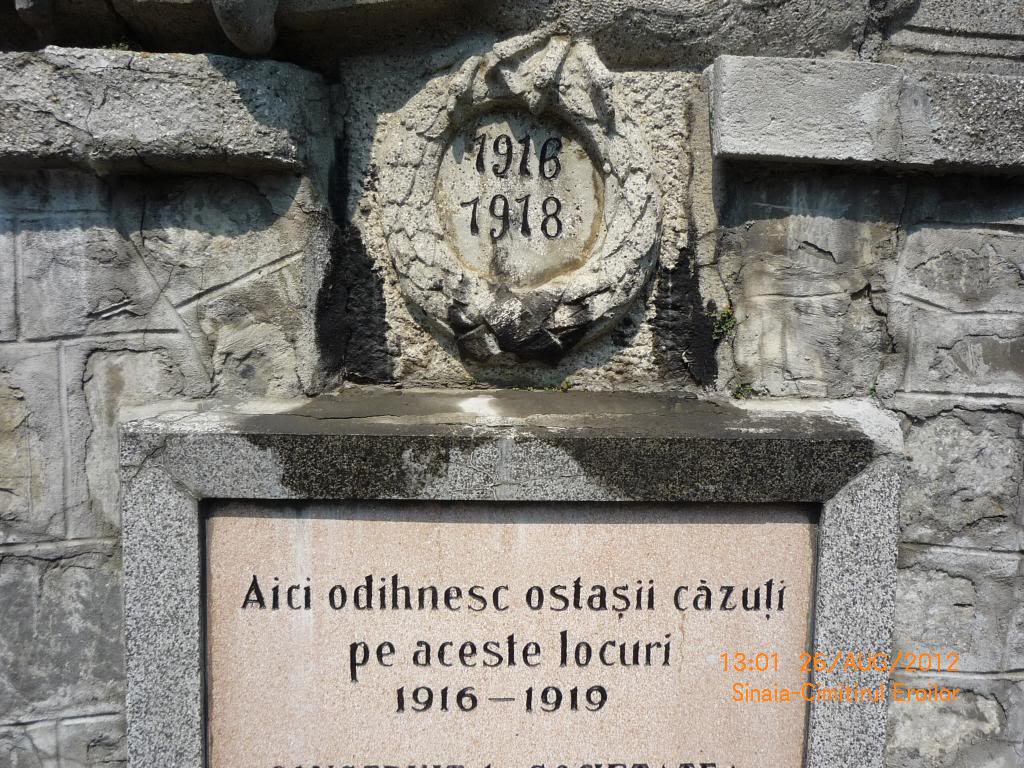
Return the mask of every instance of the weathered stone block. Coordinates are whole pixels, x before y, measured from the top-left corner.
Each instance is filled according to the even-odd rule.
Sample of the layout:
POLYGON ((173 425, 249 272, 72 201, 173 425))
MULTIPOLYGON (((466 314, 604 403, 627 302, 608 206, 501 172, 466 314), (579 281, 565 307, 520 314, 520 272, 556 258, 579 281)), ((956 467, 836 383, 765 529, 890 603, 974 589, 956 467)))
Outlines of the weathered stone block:
POLYGON ((896 162, 900 155, 899 97, 902 72, 894 66, 828 60, 722 56, 716 60, 711 72, 713 131, 714 148, 717 155, 728 158, 806 160, 857 163, 896 162))
POLYGON ((1020 12, 1020 6, 1013 0, 920 0, 906 21, 911 26, 968 35, 986 34, 999 37, 1009 36, 1024 37, 1024 17, 1020 12))
POLYGON ((954 312, 1019 312, 1024 306, 1024 236, 1017 232, 979 227, 968 229, 957 227, 924 226, 911 229, 901 253, 894 284, 900 294, 927 302, 954 312))
POLYGON ((14 226, 12 218, 0 217, 0 342, 17 339, 18 329, 15 277, 15 267, 14 226))
POLYGON ((130 237, 167 306, 179 314, 197 349, 210 358, 205 364, 223 392, 281 396, 297 394, 309 386, 316 363, 311 306, 319 284, 312 276, 318 263, 327 260, 326 250, 318 239, 320 222, 306 212, 315 209, 307 189, 291 177, 262 177, 252 182, 207 178, 167 183, 154 192, 143 188, 128 189, 120 207, 132 211, 137 205, 147 211, 141 230, 130 237))
POLYGON ((58 378, 57 350, 40 345, 2 344, 0 348, 0 544, 38 540, 59 537, 64 529, 62 485, 65 473, 62 424, 58 378))
POLYGON ((1020 412, 1019 394, 1021 390, 1019 333, 1021 320, 1021 268, 1024 262, 1021 226, 1024 222, 1024 185, 1012 179, 972 179, 960 177, 946 181, 921 179, 911 185, 906 207, 907 235, 892 281, 888 323, 899 354, 890 360, 886 388, 896 392, 893 405, 910 414, 926 418, 954 408, 973 409, 999 407, 1020 412))
POLYGON ((176 329, 178 324, 166 302, 160 302, 161 288, 133 247, 113 227, 108 215, 100 213, 62 213, 20 220, 18 247, 22 276, 19 288, 22 335, 30 340, 122 331, 176 329))
POLYGON ((60 749, 60 759, 59 768, 90 768, 97 766, 116 768, 127 764, 124 715, 116 714, 82 718, 63 719, 58 726, 58 741, 60 749))
POLYGON ((298 396, 310 385, 315 354, 306 313, 308 304, 303 294, 301 264, 295 259, 286 263, 279 263, 274 271, 231 287, 215 296, 200 301, 195 308, 197 321, 211 347, 214 378, 219 392, 274 397, 298 396))
POLYGON ((1024 592, 1020 570, 1021 560, 1019 554, 997 554, 987 555, 944 549, 904 547, 900 554, 898 603, 894 648, 907 652, 956 652, 959 656, 959 672, 991 672, 1015 670, 1024 666, 1024 644, 1020 618, 1014 616, 1024 592))
POLYGON ((163 400, 199 397, 209 393, 212 383, 203 368, 205 357, 179 335, 150 334, 126 338, 68 344, 64 349, 66 372, 65 393, 68 408, 69 460, 66 513, 68 535, 72 537, 110 536, 119 530, 119 477, 117 471, 117 428, 122 407, 163 400))
POLYGON ((913 74, 894 66, 829 59, 814 60, 724 56, 717 59, 711 74, 714 149, 723 158, 754 160, 796 160, 833 163, 964 169, 998 172, 1019 172, 1024 166, 1024 139, 1016 129, 1024 117, 1024 79, 992 75, 928 72, 913 74))
POLYGON ((45 721, 23 725, 0 726, 0 768, 60 768, 56 722, 45 721))
POLYGON ((737 323, 733 346, 737 375, 741 381, 758 391, 777 396, 834 397, 867 394, 877 377, 885 344, 884 322, 871 308, 867 296, 853 299, 845 293, 823 297, 805 297, 752 298, 737 306, 735 312, 737 323))
POLYGON ((900 314, 908 331, 907 365, 902 386, 906 391, 1024 397, 1024 315, 960 315, 915 308, 900 314))
POLYGON ((1021 760, 1020 742, 1024 727, 1024 686, 1019 682, 989 678, 933 678, 921 675, 910 675, 899 678, 906 686, 925 687, 936 684, 952 688, 957 687, 963 689, 954 701, 889 701, 889 737, 886 754, 886 764, 894 768, 1017 768, 1021 760))
POLYGON ((908 162, 948 167, 1019 173, 1024 166, 1024 138, 1019 129, 1024 117, 1024 78, 963 73, 918 72, 906 78, 904 100, 901 106, 901 121, 908 162))
POLYGON ((890 41, 897 47, 941 53, 960 53, 990 56, 1020 56, 1024 51, 1024 22, 1018 2, 1013 0, 919 0, 908 17, 904 21, 906 28, 894 32, 890 41))
POLYGON ((39 719, 71 711, 117 711, 122 705, 124 693, 121 633, 121 560, 114 545, 93 543, 46 549, 23 555, 5 554, 0 561, 0 625, 5 629, 0 635, 0 711, 17 720, 39 719))
POLYGON ((720 274, 737 321, 732 347, 737 376, 741 382, 774 395, 839 396, 867 393, 873 385, 889 343, 883 314, 887 272, 895 254, 896 226, 886 219, 903 199, 903 186, 897 182, 848 177, 826 181, 803 174, 780 174, 744 183, 724 211, 718 254, 720 274))
POLYGON ((185 170, 236 171, 300 171, 309 157, 327 149, 319 143, 326 134, 327 118, 326 96, 321 77, 294 66, 270 61, 246 61, 227 57, 153 54, 109 50, 49 48, 41 52, 0 54, 0 80, 3 84, 0 119, 6 127, 0 138, 0 167, 82 166, 101 171, 185 170))
POLYGON ((256 278, 272 269, 282 261, 301 254, 308 235, 305 217, 295 199, 300 181, 293 177, 265 177, 252 182, 213 177, 174 180, 157 185, 143 184, 133 185, 119 201, 121 209, 139 212, 131 236, 155 282, 161 286, 163 296, 179 309, 200 297, 241 280, 256 278))
POLYGON ((958 411, 910 427, 905 439, 908 470, 901 506, 901 519, 904 540, 1014 551, 1020 551, 1024 544, 1021 522, 1022 509, 1021 486, 1024 469, 1024 444, 1020 439, 1021 417, 1014 414, 958 411))
POLYGON ((593 37, 603 58, 618 66, 654 66, 672 63, 704 66, 716 55, 723 52, 807 56, 830 50, 844 50, 854 44, 874 17, 888 17, 900 2, 889 2, 884 6, 859 0, 774 0, 770 3, 756 3, 745 0, 719 0, 715 2, 694 2, 690 0, 563 0, 554 4, 551 0, 518 0, 480 4, 501 28, 528 29, 535 27, 538 19, 558 13, 558 26, 581 36, 593 37))

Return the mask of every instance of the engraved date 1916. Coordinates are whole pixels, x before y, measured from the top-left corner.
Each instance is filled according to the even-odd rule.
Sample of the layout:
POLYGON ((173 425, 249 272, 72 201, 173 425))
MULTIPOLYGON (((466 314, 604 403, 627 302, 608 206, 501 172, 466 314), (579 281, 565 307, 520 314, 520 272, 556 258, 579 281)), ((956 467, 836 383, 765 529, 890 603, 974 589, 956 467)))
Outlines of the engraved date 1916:
MULTIPOLYGON (((531 204, 531 193, 511 200, 505 195, 496 193, 487 201, 482 201, 480 196, 459 203, 461 207, 470 209, 470 231, 472 235, 480 235, 481 202, 489 213, 493 223, 488 229, 491 240, 496 241, 506 237, 517 221, 520 234, 529 237, 535 232, 530 220, 539 221, 540 232, 548 239, 558 238, 563 232, 563 223, 561 219, 562 201, 554 195, 545 196, 540 202, 538 212, 536 201, 531 204)), ((476 135, 473 142, 477 148, 475 166, 478 173, 504 179, 508 177, 514 166, 518 166, 518 176, 524 179, 533 176, 532 149, 535 143, 529 133, 514 141, 508 133, 501 133, 491 143, 485 134, 476 135), (515 162, 517 143, 520 149, 518 163, 515 162)), ((559 154, 562 148, 562 138, 550 137, 541 143, 536 166, 537 177, 550 182, 558 177, 562 168, 559 154)))

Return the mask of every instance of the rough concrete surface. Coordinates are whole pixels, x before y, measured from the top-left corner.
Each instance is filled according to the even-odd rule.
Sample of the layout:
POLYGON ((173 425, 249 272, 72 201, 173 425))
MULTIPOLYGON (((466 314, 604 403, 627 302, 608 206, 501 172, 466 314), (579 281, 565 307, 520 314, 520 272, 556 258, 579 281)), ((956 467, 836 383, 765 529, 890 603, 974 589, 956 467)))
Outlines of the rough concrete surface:
POLYGON ((964 56, 964 64, 977 66, 986 59, 997 57, 1020 57, 1024 52, 1024 19, 1019 12, 1019 7, 1011 0, 974 0, 967 2, 960 0, 921 0, 909 9, 900 28, 890 37, 894 48, 900 52, 912 52, 956 54, 964 56), (977 60, 971 62, 970 56, 978 56, 977 60))

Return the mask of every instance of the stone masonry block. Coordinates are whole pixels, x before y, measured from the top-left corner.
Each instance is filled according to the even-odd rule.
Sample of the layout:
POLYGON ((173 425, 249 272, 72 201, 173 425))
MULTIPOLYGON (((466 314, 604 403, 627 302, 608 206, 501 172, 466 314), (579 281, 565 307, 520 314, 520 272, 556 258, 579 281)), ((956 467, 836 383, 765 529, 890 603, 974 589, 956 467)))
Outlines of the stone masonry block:
POLYGON ((123 705, 124 688, 121 631, 121 559, 114 544, 91 543, 44 549, 28 554, 0 554, 0 624, 4 629, 0 636, 0 712, 16 720, 42 719, 71 711, 118 711, 123 705))
POLYGON ((877 376, 885 343, 884 324, 872 309, 866 295, 856 299, 842 293, 821 297, 777 297, 753 298, 736 306, 737 321, 733 349, 738 377, 757 391, 779 396, 841 397, 868 393, 877 376))
POLYGON ((1018 173, 1024 168, 1024 137, 1019 129, 1024 116, 1024 78, 994 75, 981 75, 957 72, 932 72, 922 71, 906 77, 904 101, 901 105, 901 122, 908 161, 913 164, 1018 173))
POLYGON ((60 768, 56 723, 51 720, 23 725, 0 726, 0 768, 60 768))
POLYGON ((738 322, 731 345, 740 382, 775 395, 842 396, 867 393, 873 385, 889 343, 882 315, 889 270, 896 253, 896 225, 887 218, 901 206, 906 191, 902 182, 843 174, 827 179, 798 172, 755 178, 736 185, 724 212, 718 250, 718 269, 738 322))
POLYGON ((311 383, 312 372, 307 361, 315 359, 311 336, 303 316, 302 265, 293 260, 258 278, 238 283, 215 296, 200 300, 195 307, 196 320, 211 348, 214 375, 218 392, 222 394, 283 397, 300 395, 311 383))
POLYGON ((1024 532, 1021 527, 1022 509, 1021 485, 1024 472, 1024 442, 1020 440, 1021 416, 1014 414, 955 410, 948 414, 911 425, 905 437, 905 451, 908 458, 908 476, 904 486, 901 508, 903 541, 1014 551, 1024 550, 1024 532))
POLYGON ((989 35, 997 37, 1014 36, 1024 38, 1024 17, 1016 0, 936 0, 918 0, 911 15, 906 22, 914 27, 964 35, 989 35))
POLYGON ((169 302, 178 307, 242 278, 255 276, 279 261, 302 252, 308 235, 305 218, 294 201, 299 181, 293 177, 264 177, 254 182, 212 177, 169 180, 163 183, 132 185, 118 201, 118 209, 140 213, 135 219, 132 238, 154 279, 169 302))
POLYGON ((180 335, 149 334, 144 336, 69 344, 64 347, 70 443, 67 512, 68 535, 74 537, 111 536, 120 528, 117 428, 123 407, 166 400, 200 397, 210 394, 211 382, 203 367, 202 355, 180 335))
POLYGON ((723 56, 716 60, 711 75, 714 150, 719 157, 760 161, 777 160, 1015 173, 1024 168, 1024 138, 1017 128, 1024 117, 1024 79, 994 75, 929 72, 911 73, 895 66, 833 59, 796 59, 723 56))
POLYGON ((908 332, 907 364, 902 387, 905 391, 1018 397, 1024 395, 1024 314, 960 315, 915 308, 900 314, 908 332))
POLYGON ((322 142, 327 126, 327 101, 321 77, 294 66, 272 61, 250 61, 224 57, 48 47, 40 52, 0 54, 0 119, 5 128, 0 137, 0 168, 75 166, 101 171, 142 171, 150 169, 173 171, 300 171, 311 156, 328 149, 322 142))
POLYGON ((916 0, 908 17, 903 20, 905 27, 894 31, 890 40, 894 46, 911 50, 941 53, 956 53, 990 57, 1012 57, 1024 54, 1024 17, 1016 0, 916 0))
MULTIPOLYGON (((519 0, 478 4, 500 29, 528 30, 557 12, 557 27, 575 35, 594 38, 603 59, 617 67, 651 67, 669 64, 705 65, 717 52, 762 52, 780 55, 808 56, 825 50, 848 50, 870 21, 888 16, 899 3, 869 3, 864 0, 773 0, 767 3, 750 0, 717 0, 708 3, 691 0, 560 0, 519 0)), ((309 0, 282 0, 282 12, 291 5, 315 5, 309 0)), ((428 5, 427 0, 417 0, 417 5, 428 5)))
POLYGON ((894 648, 906 652, 952 652, 959 655, 959 671, 992 673, 1020 669, 1024 664, 1024 616, 1021 612, 1021 601, 1024 596, 1024 578, 1021 574, 1021 557, 1015 553, 989 555, 938 548, 905 546, 901 549, 894 648))
POLYGON ((726 158, 806 160, 857 163, 896 162, 900 153, 899 96, 902 73, 897 67, 874 64, 856 64, 829 60, 721 56, 711 70, 713 138, 715 154, 726 158))
POLYGON ((890 219, 903 203, 904 185, 889 179, 863 179, 846 173, 837 178, 822 178, 798 172, 745 182, 734 193, 722 222, 727 228, 722 239, 719 257, 723 276, 728 282, 742 286, 742 296, 825 296, 840 292, 855 293, 870 283, 877 289, 884 287, 883 266, 895 256, 896 224, 890 219))
POLYGON ((899 678, 900 682, 908 686, 925 688, 936 685, 962 689, 956 699, 949 702, 889 701, 889 735, 885 763, 893 768, 1018 768, 1022 761, 1021 741, 1024 731, 1024 684, 1008 680, 988 678, 934 678, 923 675, 906 675, 899 678))
POLYGON ((63 503, 64 451, 58 377, 58 359, 56 350, 42 345, 0 344, 0 544, 32 541, 61 537, 64 527, 63 503))
POLYGON ((105 768, 123 768, 127 763, 124 715, 119 714, 90 717, 65 719, 60 722, 58 728, 58 741, 60 749, 60 759, 59 768, 91 768, 96 765, 105 768))
POLYGON ((911 228, 901 253, 895 283, 898 293, 956 312, 1017 312, 1024 308, 1024 234, 996 229, 929 226, 911 228))
POLYGON ((0 341, 16 340, 18 331, 16 307, 15 267, 14 224, 12 218, 0 216, 0 341))
POLYGON ((176 329, 177 323, 170 308, 159 300, 161 288, 134 249, 112 226, 109 216, 103 213, 58 213, 41 217, 19 219, 18 246, 22 277, 19 290, 22 335, 29 340, 122 331, 176 329))

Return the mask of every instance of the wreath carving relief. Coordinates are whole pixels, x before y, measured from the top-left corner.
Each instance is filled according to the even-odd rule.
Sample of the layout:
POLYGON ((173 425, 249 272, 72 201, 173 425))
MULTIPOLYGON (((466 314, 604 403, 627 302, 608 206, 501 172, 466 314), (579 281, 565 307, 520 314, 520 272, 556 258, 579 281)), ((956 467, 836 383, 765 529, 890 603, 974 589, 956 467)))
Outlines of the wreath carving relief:
POLYGON ((619 106, 612 92, 612 78, 588 42, 534 34, 500 43, 485 55, 471 57, 455 73, 434 80, 397 114, 397 127, 385 138, 380 189, 385 237, 405 297, 419 308, 435 331, 456 340, 462 357, 483 362, 504 353, 554 363, 572 348, 601 334, 624 315, 653 272, 659 231, 659 200, 651 177, 651 159, 640 130, 619 106))

